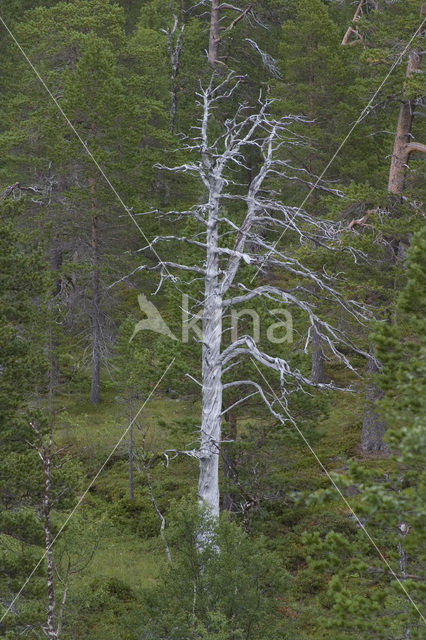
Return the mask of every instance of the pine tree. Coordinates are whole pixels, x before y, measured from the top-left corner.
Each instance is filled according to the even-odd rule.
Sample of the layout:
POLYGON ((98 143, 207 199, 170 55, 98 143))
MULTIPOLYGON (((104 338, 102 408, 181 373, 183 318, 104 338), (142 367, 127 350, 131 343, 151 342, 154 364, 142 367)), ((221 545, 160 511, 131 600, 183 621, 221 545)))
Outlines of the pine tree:
POLYGON ((386 438, 393 456, 380 467, 352 462, 346 478, 336 474, 335 479, 344 491, 349 487, 358 497, 352 501, 353 508, 375 541, 383 556, 379 557, 362 528, 352 525, 352 532, 348 535, 332 531, 322 538, 317 534, 307 533, 304 538, 310 556, 309 561, 312 569, 329 574, 328 601, 332 611, 323 619, 323 624, 336 630, 336 638, 351 638, 362 632, 368 632, 369 636, 387 640, 395 638, 421 638, 423 630, 422 612, 424 593, 424 496, 425 486, 424 459, 425 447, 424 428, 426 412, 425 399, 426 364, 425 315, 426 232, 424 228, 413 236, 412 244, 407 254, 405 284, 398 297, 395 324, 378 323, 375 333, 378 354, 383 364, 383 370, 377 381, 384 393, 380 408, 389 426, 386 438))
MULTIPOLYGON (((41 502, 41 492, 42 476, 38 467, 37 454, 27 445, 27 439, 32 437, 29 421, 28 401, 45 373, 39 318, 40 310, 36 302, 45 292, 47 283, 43 261, 40 251, 31 249, 27 236, 18 225, 21 207, 10 199, 0 202, 0 433, 0 538, 2 542, 0 558, 1 572, 0 588, 3 613, 42 553, 43 543, 43 530, 35 509, 41 502)), ((0 628, 5 637, 15 637, 13 629, 18 633, 29 623, 39 623, 42 615, 38 603, 44 596, 43 581, 40 570, 16 609, 15 616, 2 622, 0 628)))

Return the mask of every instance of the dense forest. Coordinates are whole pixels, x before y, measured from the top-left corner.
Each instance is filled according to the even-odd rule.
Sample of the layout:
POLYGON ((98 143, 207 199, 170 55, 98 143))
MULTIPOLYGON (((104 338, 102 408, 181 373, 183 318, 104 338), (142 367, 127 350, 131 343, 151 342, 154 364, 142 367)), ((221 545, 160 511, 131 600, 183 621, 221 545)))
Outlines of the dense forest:
POLYGON ((213 0, 0 0, 0 638, 66 640, 405 640, 425 637, 425 579, 426 241, 425 210, 426 97, 425 68, 426 3, 420 0, 255 0, 239 5, 213 0))

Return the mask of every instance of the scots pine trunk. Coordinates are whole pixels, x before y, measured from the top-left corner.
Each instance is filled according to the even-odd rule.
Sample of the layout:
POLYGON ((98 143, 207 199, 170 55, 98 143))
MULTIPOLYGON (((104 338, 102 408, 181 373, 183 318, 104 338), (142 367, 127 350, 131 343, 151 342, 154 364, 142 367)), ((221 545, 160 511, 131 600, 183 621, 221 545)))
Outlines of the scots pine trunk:
POLYGON ((218 53, 220 37, 220 4, 221 4, 219 0, 211 0, 210 27, 209 38, 208 61, 211 64, 216 64, 218 61, 218 53))
MULTIPOLYGON (((414 151, 421 151, 421 145, 417 145, 411 142, 411 132, 415 105, 414 101, 404 101, 400 108, 395 136, 388 182, 388 191, 396 195, 401 196, 404 188, 405 176, 405 172, 408 162, 410 153, 414 151)), ((420 68, 421 52, 413 50, 410 54, 406 72, 407 79, 420 68)))
MULTIPOLYGON (((421 151, 426 152, 426 146, 418 143, 411 142, 411 133, 414 115, 415 100, 406 100, 401 105, 399 112, 389 173, 388 184, 388 191, 399 199, 403 195, 406 169, 410 154, 414 151, 421 151)), ((369 381, 366 388, 365 403, 361 441, 361 447, 363 451, 371 453, 388 453, 390 448, 382 441, 386 430, 386 425, 378 415, 376 404, 381 398, 383 394, 373 381, 369 381)), ((410 52, 405 77, 410 78, 412 74, 419 71, 421 59, 421 50, 415 49, 410 52)), ((376 373, 378 370, 373 359, 368 360, 368 374, 376 373)), ((426 3, 422 3, 420 14, 426 14, 426 3)), ((425 19, 418 33, 424 32, 426 21, 425 19)))
MULTIPOLYGON (((365 396, 365 404, 361 437, 361 449, 366 453, 389 453, 388 445, 383 441, 383 437, 386 431, 386 424, 380 417, 377 410, 377 402, 382 399, 383 393, 373 380, 369 380, 366 387, 365 396)), ((371 357, 368 361, 367 373, 371 376, 379 371, 378 367, 374 359, 371 357)), ((370 351, 372 356, 373 346, 371 344, 370 351)))

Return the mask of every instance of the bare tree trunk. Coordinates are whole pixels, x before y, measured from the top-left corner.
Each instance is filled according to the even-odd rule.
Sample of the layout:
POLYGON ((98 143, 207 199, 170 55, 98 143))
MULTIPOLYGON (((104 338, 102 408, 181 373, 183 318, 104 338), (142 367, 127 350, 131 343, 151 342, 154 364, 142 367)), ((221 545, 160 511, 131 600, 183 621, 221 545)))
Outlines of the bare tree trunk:
POLYGON ((203 315, 202 374, 202 413, 201 436, 199 455, 199 469, 198 498, 201 505, 207 505, 213 516, 219 516, 219 457, 221 436, 222 390, 221 340, 222 336, 222 296, 220 292, 218 254, 218 224, 219 198, 214 185, 209 200, 209 219, 206 238, 207 252, 203 315))
MULTIPOLYGON (((401 197, 404 188, 405 172, 410 154, 415 151, 426 153, 426 145, 411 142, 411 131, 412 127, 415 102, 409 100, 402 103, 399 113, 396 130, 389 174, 388 191, 401 197)), ((420 49, 410 51, 406 72, 406 77, 409 78, 414 73, 419 71, 422 53, 420 49)), ((426 14, 426 3, 422 3, 420 14, 422 15, 426 14)), ((426 24, 425 19, 419 30, 419 34, 424 31, 426 24)))
POLYGON ((319 334, 315 325, 313 324, 311 334, 311 379, 313 383, 318 384, 324 382, 324 357, 321 343, 321 339, 319 334))
POLYGON ((209 37, 208 62, 211 64, 216 64, 219 58, 218 53, 220 38, 220 0, 211 0, 210 28, 209 37))
MULTIPOLYGON (((366 387, 364 412, 361 439, 361 449, 366 453, 389 453, 389 446, 382 441, 386 430, 386 425, 377 413, 376 403, 383 397, 383 393, 376 385, 373 380, 369 380, 366 387)), ((378 372, 379 370, 373 356, 368 359, 368 374, 372 375, 378 372)), ((372 356, 373 347, 371 344, 370 349, 370 353, 372 356)))
MULTIPOLYGON (((91 381, 90 402, 97 403, 100 401, 100 368, 101 346, 100 315, 100 283, 99 260, 99 241, 98 228, 99 220, 97 210, 97 204, 95 198, 92 199, 92 237, 91 241, 92 253, 92 366, 91 381)), ((94 192, 94 183, 92 183, 92 189, 94 192)))

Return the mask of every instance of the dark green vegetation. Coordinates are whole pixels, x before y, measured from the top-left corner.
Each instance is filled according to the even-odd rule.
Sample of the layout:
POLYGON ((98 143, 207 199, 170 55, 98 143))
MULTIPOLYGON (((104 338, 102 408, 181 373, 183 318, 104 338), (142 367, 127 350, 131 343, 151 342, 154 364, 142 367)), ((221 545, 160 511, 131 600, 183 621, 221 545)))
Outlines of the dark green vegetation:
MULTIPOLYGON (((424 30, 407 46, 425 14, 421 0, 365 0, 348 45, 341 45, 357 6, 347 0, 263 0, 237 11, 221 9, 223 29, 215 65, 207 64, 211 2, 72 0, 11 0, 0 2, 0 13, 81 137, 79 141, 2 25, 0 39, 0 637, 69 640, 314 640, 371 638, 389 640, 423 637, 424 576, 425 326, 426 299, 424 30), (272 115, 301 114, 310 122, 293 126, 301 144, 280 149, 289 179, 271 180, 267 185, 285 204, 336 223, 339 230, 330 251, 314 240, 301 243, 291 230, 280 239, 280 250, 312 271, 338 276, 333 283, 343 297, 368 306, 372 321, 362 324, 344 316, 334 303, 318 297, 314 312, 346 334, 353 345, 377 357, 368 361, 348 345, 344 353, 357 371, 346 368, 320 340, 305 348, 307 321, 299 312, 293 312, 293 341, 269 345, 265 337, 272 320, 262 302, 251 305, 261 319, 261 343, 273 355, 284 356, 305 376, 351 390, 299 389, 287 396, 289 413, 335 482, 335 488, 289 419, 282 426, 256 395, 231 409, 224 420, 220 478, 222 515, 217 523, 196 507, 197 460, 173 452, 194 448, 200 421, 200 344, 193 337, 182 343, 182 292, 189 296, 189 310, 203 286, 197 279, 166 280, 156 296, 160 274, 135 269, 156 264, 154 251, 139 252, 157 235, 177 233, 160 211, 190 209, 204 198, 203 187, 191 176, 162 171, 157 165, 181 165, 198 159, 186 145, 200 114, 195 92, 215 74, 217 83, 231 70, 243 77, 238 89, 214 113, 217 132, 242 103, 251 114, 261 92, 272 99, 272 115), (156 306, 176 339, 134 327, 144 316, 138 294, 156 306), (371 105, 312 194, 309 190, 369 101, 371 105), (390 156, 399 137, 410 160, 391 170, 390 156), (395 68, 383 88, 375 92, 393 64, 395 68), (108 177, 109 185, 94 164, 94 157, 108 177)), ((277 284, 291 291, 306 285, 313 299, 319 292, 312 283, 276 269, 259 274, 250 265, 245 285, 277 284)), ((197 265, 194 247, 171 243, 161 247, 162 260, 197 265)), ((243 148, 242 164, 232 177, 239 184, 256 174, 261 160, 257 149, 243 148)), ((239 225, 241 206, 231 199, 222 214, 239 225)), ((224 410, 251 392, 229 389, 224 395, 224 410)), ((251 363, 241 367, 244 376, 263 382, 251 363)), ((279 380, 261 366, 268 383, 279 393, 279 380)), ((189 219, 182 235, 191 238, 195 232, 189 219)), ((239 321, 250 334, 249 316, 239 321)))

